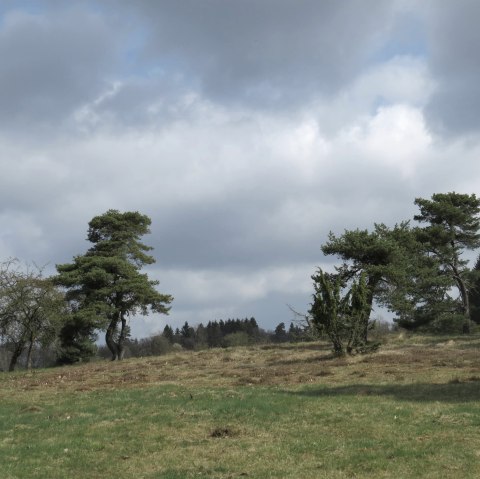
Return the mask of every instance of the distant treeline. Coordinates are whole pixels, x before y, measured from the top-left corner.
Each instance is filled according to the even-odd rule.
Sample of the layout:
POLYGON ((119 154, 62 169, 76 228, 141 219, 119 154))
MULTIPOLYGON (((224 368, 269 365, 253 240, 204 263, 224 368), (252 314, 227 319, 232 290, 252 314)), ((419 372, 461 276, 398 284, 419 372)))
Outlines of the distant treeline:
MULTIPOLYGON (((206 326, 201 323, 192 328, 187 321, 181 328, 173 329, 170 325, 166 325, 162 333, 152 335, 145 338, 126 338, 126 357, 135 357, 156 356, 169 353, 176 350, 199 350, 211 348, 223 348, 261 344, 300 342, 316 340, 320 338, 317 332, 311 329, 306 322, 292 322, 287 329, 284 322, 279 323, 274 330, 266 330, 258 326, 256 319, 253 317, 241 319, 233 319, 209 321, 206 326)), ((57 364, 58 350, 58 345, 52 343, 46 347, 36 343, 31 352, 31 367, 36 368, 52 367, 57 364)), ((377 321, 372 331, 373 335, 382 336, 391 332, 397 328, 394 324, 381 321, 377 321)), ((8 344, 1 344, 0 349, 0 372, 8 369, 10 353, 8 351, 8 344)), ((106 345, 99 346, 94 354, 98 358, 110 358, 110 352, 106 345)), ((28 352, 24 351, 18 359, 18 367, 27 368, 28 352)))
MULTIPOLYGON (((287 331, 285 323, 279 323, 273 331, 267 331, 259 327, 255 317, 240 319, 233 319, 209 321, 205 326, 202 322, 194 327, 187 322, 180 328, 173 329, 168 323, 161 334, 157 334, 147 338, 126 340, 126 357, 140 357, 164 354, 176 349, 198 350, 210 348, 242 346, 257 344, 306 341, 314 339, 308 327, 291 322, 287 331)), ((109 357, 109 349, 103 345, 99 350, 100 357, 109 357)))

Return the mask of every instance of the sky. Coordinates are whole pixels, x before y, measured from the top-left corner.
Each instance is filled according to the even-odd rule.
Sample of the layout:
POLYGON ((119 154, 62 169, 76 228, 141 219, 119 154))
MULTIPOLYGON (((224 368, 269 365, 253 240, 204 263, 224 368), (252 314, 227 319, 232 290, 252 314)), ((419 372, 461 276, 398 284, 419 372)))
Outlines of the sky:
POLYGON ((375 221, 391 226, 416 214, 414 199, 452 191, 479 195, 480 154, 480 3, 476 0, 437 1, 387 0, 108 0, 0 0, 0 259, 14 258, 44 266, 53 274, 56 264, 67 263, 90 247, 86 237, 89 220, 109 210, 138 211, 152 219, 151 234, 143 238, 158 262, 146 270, 151 278, 160 280, 159 291, 175 296, 169 316, 152 315, 131 321, 132 333, 138 338, 162 331, 166 323, 175 327, 218 319, 254 317, 265 330, 295 318, 288 306, 306 313, 313 290, 311 276, 318 267, 333 269, 336 259, 323 256, 320 249, 330 230, 339 236, 345 229, 372 228, 375 221))

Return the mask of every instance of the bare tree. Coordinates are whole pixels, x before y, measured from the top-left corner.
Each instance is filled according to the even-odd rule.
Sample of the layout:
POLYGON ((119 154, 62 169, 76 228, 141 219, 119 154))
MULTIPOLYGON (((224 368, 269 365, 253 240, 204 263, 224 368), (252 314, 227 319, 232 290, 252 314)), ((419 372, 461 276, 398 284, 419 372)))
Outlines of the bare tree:
POLYGON ((32 366, 32 354, 35 345, 47 346, 53 342, 65 313, 65 304, 63 294, 56 288, 51 279, 44 277, 42 268, 27 265, 23 267, 17 259, 11 259, 0 265, 0 338, 11 354, 9 364, 9 371, 13 371, 22 353, 26 350, 26 365, 29 370, 32 366))

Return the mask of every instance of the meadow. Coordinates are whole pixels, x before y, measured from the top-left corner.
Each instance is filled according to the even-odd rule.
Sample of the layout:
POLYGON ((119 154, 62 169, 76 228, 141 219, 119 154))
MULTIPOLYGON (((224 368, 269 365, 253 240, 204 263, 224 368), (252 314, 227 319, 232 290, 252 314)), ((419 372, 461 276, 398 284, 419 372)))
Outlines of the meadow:
POLYGON ((0 475, 3 479, 24 478, 162 478, 166 479, 289 478, 480 478, 480 336, 450 338, 415 336, 391 336, 376 354, 343 358, 332 357, 328 344, 322 342, 215 349, 195 352, 183 351, 161 356, 112 362, 104 361, 28 372, 0 373, 0 475))

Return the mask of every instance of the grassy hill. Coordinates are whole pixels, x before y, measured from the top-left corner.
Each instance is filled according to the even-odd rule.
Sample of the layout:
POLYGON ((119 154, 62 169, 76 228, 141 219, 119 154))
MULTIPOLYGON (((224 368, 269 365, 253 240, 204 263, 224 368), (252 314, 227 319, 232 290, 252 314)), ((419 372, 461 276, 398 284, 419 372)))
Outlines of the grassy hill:
POLYGON ((479 336, 447 339, 427 337, 391 340, 376 354, 343 359, 332 357, 326 343, 293 344, 186 352, 114 363, 103 362, 31 372, 0 373, 0 477, 5 478, 156 478, 175 479, 198 478, 414 478, 480 478, 480 340, 479 336))

